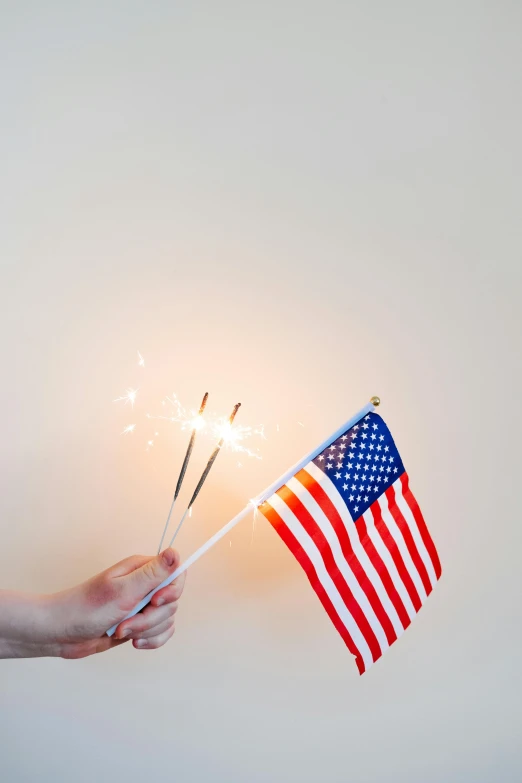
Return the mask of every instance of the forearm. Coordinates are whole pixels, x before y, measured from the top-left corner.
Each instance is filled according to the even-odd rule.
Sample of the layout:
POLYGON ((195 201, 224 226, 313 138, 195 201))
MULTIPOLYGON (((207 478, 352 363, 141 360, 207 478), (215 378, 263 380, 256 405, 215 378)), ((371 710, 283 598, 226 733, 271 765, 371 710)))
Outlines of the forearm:
POLYGON ((49 656, 60 655, 59 646, 53 637, 52 602, 52 597, 18 592, 0 591, 0 658, 19 658, 49 656))

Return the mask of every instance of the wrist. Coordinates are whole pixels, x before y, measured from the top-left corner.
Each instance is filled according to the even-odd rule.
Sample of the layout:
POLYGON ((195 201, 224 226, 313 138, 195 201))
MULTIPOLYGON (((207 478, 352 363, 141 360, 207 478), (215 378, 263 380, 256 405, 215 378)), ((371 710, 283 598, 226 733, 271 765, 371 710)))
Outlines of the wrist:
POLYGON ((0 658, 56 656, 60 654, 60 647, 56 636, 54 603, 53 596, 43 596, 16 592, 0 591, 0 658))

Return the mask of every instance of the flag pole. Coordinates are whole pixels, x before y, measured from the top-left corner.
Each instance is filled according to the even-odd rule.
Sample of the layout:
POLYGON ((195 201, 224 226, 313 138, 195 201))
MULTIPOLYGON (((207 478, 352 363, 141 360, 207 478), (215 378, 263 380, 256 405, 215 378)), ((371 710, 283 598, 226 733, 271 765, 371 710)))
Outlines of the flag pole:
MULTIPOLYGON (((135 615, 149 603, 153 595, 173 581, 183 573, 249 514, 260 506, 301 469, 316 457, 335 440, 343 434, 376 407, 380 406, 380 398, 374 396, 361 410, 345 422, 332 434, 318 446, 301 459, 261 493, 257 498, 250 500, 246 506, 231 520, 219 530, 198 549, 156 588, 147 594, 121 622, 135 615)), ((107 632, 107 636, 112 636, 120 623, 116 623, 107 632)))

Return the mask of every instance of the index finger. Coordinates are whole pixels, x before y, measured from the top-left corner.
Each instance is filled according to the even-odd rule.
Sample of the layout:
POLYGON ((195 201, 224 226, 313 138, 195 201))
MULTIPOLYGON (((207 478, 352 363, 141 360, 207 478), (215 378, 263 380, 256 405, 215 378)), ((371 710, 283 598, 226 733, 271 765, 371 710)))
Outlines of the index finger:
POLYGON ((150 603, 154 606, 160 606, 167 603, 178 601, 183 591, 186 577, 186 572, 184 572, 171 583, 157 592, 151 599, 150 603))

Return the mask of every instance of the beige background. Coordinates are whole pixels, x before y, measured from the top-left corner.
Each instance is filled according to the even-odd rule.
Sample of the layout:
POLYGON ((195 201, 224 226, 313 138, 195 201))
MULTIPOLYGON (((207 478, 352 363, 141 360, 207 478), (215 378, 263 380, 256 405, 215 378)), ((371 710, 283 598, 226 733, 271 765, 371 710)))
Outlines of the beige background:
MULTIPOLYGON (((443 580, 407 635, 362 679, 295 561, 265 522, 246 522, 191 570, 174 641, 155 654, 124 648, 80 663, 49 659, 0 663, 0 777, 5 783, 168 780, 273 783, 516 781, 522 776, 520 741, 520 338, 522 119, 520 104, 522 11, 518 2, 109 2, 0 2, 1 198, 0 573, 3 587, 50 591, 71 585, 132 552, 154 552, 187 437, 164 423, 151 451, 145 449, 153 425, 143 415, 172 390, 192 406, 208 388, 214 409, 224 412, 241 399, 241 422, 267 425, 262 461, 223 454, 179 543, 185 556, 259 491, 376 392, 383 398, 382 413, 392 427, 443 562, 443 580), (111 401, 130 385, 141 387, 134 415, 111 401), (121 428, 136 420, 134 436, 120 437, 121 428), (147 360, 143 371, 135 365, 137 348, 147 360)), ((203 439, 187 482, 192 486, 211 445, 203 439)))

